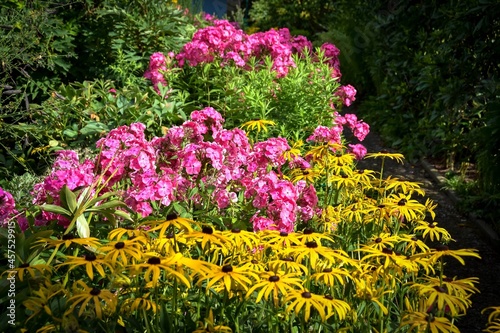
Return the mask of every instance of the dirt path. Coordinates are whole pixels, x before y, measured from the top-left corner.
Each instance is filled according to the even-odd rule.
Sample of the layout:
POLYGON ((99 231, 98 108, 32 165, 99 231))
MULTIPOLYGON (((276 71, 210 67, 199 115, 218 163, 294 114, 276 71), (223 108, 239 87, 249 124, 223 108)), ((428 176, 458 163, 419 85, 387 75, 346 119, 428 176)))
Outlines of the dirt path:
MULTIPOLYGON (((471 220, 465 217, 458 212, 449 196, 442 191, 440 185, 434 182, 428 173, 420 163, 414 164, 407 162, 402 165, 386 159, 384 175, 392 175, 407 180, 421 183, 427 197, 433 199, 438 205, 436 212, 436 222, 447 230, 456 241, 449 244, 451 249, 473 248, 478 250, 482 259, 465 257, 466 266, 462 266, 457 260, 450 260, 446 265, 445 274, 450 277, 464 278, 471 277, 478 277, 480 293, 472 296, 472 307, 468 310, 467 314, 456 323, 461 333, 471 333, 482 332, 487 322, 487 315, 482 315, 481 310, 489 306, 500 306, 500 253, 496 251, 478 230, 477 225, 471 220)), ((383 142, 376 134, 372 133, 363 141, 369 152, 377 152, 388 149, 384 147, 383 142)), ((361 162, 360 167, 376 170, 380 170, 380 160, 369 159, 361 162)))

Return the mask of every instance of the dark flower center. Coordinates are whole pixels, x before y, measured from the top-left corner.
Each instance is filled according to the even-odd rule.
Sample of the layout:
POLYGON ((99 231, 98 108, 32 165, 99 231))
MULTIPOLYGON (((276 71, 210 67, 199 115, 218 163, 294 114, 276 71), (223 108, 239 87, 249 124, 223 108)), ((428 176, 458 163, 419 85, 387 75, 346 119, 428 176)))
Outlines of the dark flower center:
POLYGON ((309 292, 302 292, 301 296, 304 298, 308 298, 306 299, 312 298, 312 294, 309 292))
POLYGON ((174 233, 168 233, 166 237, 168 238, 166 239, 170 239, 174 238, 174 233))
POLYGON ((417 237, 412 237, 411 240, 415 242, 419 240, 418 239, 417 237))
POLYGON ((375 239, 375 243, 379 243, 382 242, 382 238, 378 237, 380 238, 375 239))
POLYGON ((404 199, 402 199, 398 202, 398 206, 405 206, 407 202, 407 200, 403 198, 404 199))
POLYGON ((365 170, 364 169, 360 169, 356 172, 358 172, 358 174, 363 174, 365 170))
POLYGON ((268 280, 271 282, 278 282, 280 280, 279 276, 273 275, 275 276, 270 276, 268 280))
POLYGON ((174 220, 178 218, 177 214, 173 213, 171 213, 167 215, 166 220, 169 221, 174 220))
POLYGON ((389 248, 383 248, 382 251, 384 254, 392 255, 393 254, 393 250, 389 248))
POLYGON ((233 233, 239 233, 242 231, 238 228, 234 228, 230 231, 233 233))
POLYGON ((258 264, 258 261, 254 259, 250 261, 252 262, 251 263, 255 265, 256 264, 258 264))
POLYGON ((435 249, 437 251, 448 251, 449 249, 449 247, 443 244, 440 244, 436 246, 435 249))
POLYGON ((308 241, 310 242, 306 242, 305 244, 307 248, 316 248, 318 247, 318 243, 317 245, 316 241, 308 241))
POLYGON ((86 261, 95 261, 97 259, 95 255, 91 253, 89 254, 85 254, 84 257, 86 261))
POLYGON ((328 300, 333 300, 334 298, 330 295, 325 295, 324 298, 328 300))
POLYGON ((349 176, 345 174, 344 173, 341 177, 345 179, 349 178, 349 176))
POLYGON ((123 249, 125 247, 125 243, 120 241, 121 242, 117 242, 114 246, 115 249, 120 250, 118 249, 123 249))
POLYGON ((101 290, 97 288, 93 288, 90 292, 91 295, 94 296, 98 296, 101 292, 101 290))
POLYGON ((288 233, 286 232, 280 232, 280 236, 283 237, 287 237, 288 235, 288 233))
POLYGON ((431 223, 428 224, 428 227, 431 228, 435 228, 435 224, 431 222, 431 223))
POLYGON ((62 236, 62 240, 71 240, 75 238, 74 235, 70 234, 66 234, 62 236))
POLYGON ((294 262, 294 258, 292 257, 286 257, 281 260, 289 262, 294 262))
POLYGON ((161 259, 157 257, 152 257, 148 259, 147 263, 151 265, 159 265, 161 263, 161 259))
POLYGON ((330 268, 326 268, 322 271, 325 273, 329 273, 332 272, 332 269, 330 268))
POLYGON ((446 293, 446 289, 440 286, 434 286, 434 289, 439 292, 442 293, 446 293))
POLYGON ((226 265, 222 267, 222 272, 227 273, 229 273, 233 271, 233 267, 230 265, 226 265))
POLYGON ((313 233, 313 230, 312 229, 308 227, 309 228, 305 228, 303 232, 305 235, 309 235, 313 233))
POLYGON ((213 228, 209 226, 204 226, 202 229, 202 233, 210 235, 213 234, 213 228))
POLYGON ((382 209, 385 208, 385 205, 383 204, 379 205, 378 204, 378 208, 382 209))

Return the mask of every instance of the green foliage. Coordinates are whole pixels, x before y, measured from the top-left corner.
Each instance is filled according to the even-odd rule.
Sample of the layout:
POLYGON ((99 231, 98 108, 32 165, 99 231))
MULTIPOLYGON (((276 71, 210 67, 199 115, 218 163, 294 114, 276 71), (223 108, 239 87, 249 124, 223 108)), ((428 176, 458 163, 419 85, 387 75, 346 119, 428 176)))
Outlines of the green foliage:
POLYGON ((257 29, 260 31, 265 31, 274 28, 289 28, 292 35, 303 35, 311 39, 317 32, 325 30, 329 19, 329 15, 334 11, 334 2, 322 0, 309 0, 305 1, 285 0, 258 0, 252 2, 252 7, 249 12, 250 18, 250 23, 253 29, 257 29))
POLYGON ((0 174, 4 177, 8 178, 26 171, 36 174, 42 174, 51 163, 53 152, 60 149, 72 149, 83 150, 95 147, 95 142, 110 130, 119 126, 136 122, 142 122, 148 126, 148 135, 162 136, 162 127, 183 119, 178 116, 178 105, 167 101, 151 89, 147 90, 144 86, 130 86, 114 91, 114 82, 98 80, 61 86, 59 92, 54 94, 40 105, 32 105, 29 123, 21 121, 3 124, 3 130, 0 134, 1 144, 5 149, 6 155, 0 154, 4 167, 0 169, 0 174))
POLYGON ((79 78, 89 80, 98 77, 110 79, 116 81, 118 85, 137 84, 137 77, 141 77, 147 67, 150 54, 158 50, 179 51, 180 47, 190 39, 195 30, 194 17, 185 14, 185 10, 181 7, 174 6, 171 2, 152 0, 136 0, 132 1, 114 0, 109 0, 101 2, 87 2, 82 9, 87 13, 83 18, 79 47, 82 51, 79 59, 90 66, 79 67, 79 78))
POLYGON ((168 88, 173 90, 169 93, 169 101, 177 101, 184 113, 188 114, 205 106, 211 106, 220 112, 226 120, 226 127, 237 127, 252 119, 262 119, 274 121, 277 126, 269 129, 266 135, 271 136, 281 135, 288 138, 303 135, 310 135, 318 125, 328 125, 332 123, 333 110, 331 104, 340 107, 340 101, 333 94, 340 85, 337 79, 331 77, 332 72, 329 66, 321 61, 315 61, 310 57, 301 58, 297 56, 293 58, 297 66, 289 69, 288 74, 284 77, 278 78, 269 57, 264 65, 250 64, 251 69, 242 69, 235 66, 222 66, 219 62, 215 62, 194 67, 174 68, 167 70, 165 77, 168 83, 168 88))
POLYGON ((362 1, 339 1, 335 3, 335 11, 329 31, 320 37, 324 40, 331 40, 342 49, 341 59, 348 82, 356 86, 365 100, 359 107, 360 113, 384 138, 387 143, 396 147, 411 159, 432 156, 446 156, 448 167, 462 163, 477 162, 479 173, 480 196, 491 199, 498 191, 498 141, 493 133, 498 132, 497 111, 499 66, 498 59, 500 5, 496 1, 476 0, 464 2, 448 1, 438 3, 425 1, 400 1, 396 4, 382 1, 370 1, 369 5, 362 1))

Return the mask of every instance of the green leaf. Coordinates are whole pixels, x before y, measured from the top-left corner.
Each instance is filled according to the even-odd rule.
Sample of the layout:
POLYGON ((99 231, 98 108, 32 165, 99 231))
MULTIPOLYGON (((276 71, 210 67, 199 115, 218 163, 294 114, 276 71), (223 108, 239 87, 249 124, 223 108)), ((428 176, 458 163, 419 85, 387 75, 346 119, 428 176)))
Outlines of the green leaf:
POLYGON ((60 196, 61 202, 64 206, 68 208, 68 209, 73 215, 76 211, 77 205, 77 200, 76 195, 66 186, 68 185, 64 185, 60 192, 60 196))
POLYGON ((82 238, 88 238, 90 235, 90 229, 87 221, 84 215, 82 213, 76 220, 76 227, 78 235, 82 238))
POLYGON ((72 213, 66 209, 60 206, 56 205, 49 204, 46 204, 39 206, 42 210, 53 213, 59 214, 69 218, 71 217, 72 213))

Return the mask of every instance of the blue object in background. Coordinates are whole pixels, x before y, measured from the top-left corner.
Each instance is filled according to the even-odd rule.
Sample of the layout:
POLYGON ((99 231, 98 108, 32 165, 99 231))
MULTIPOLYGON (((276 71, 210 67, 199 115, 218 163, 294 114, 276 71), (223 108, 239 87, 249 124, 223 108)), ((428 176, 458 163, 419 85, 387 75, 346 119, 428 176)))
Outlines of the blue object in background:
POLYGON ((211 15, 215 15, 219 18, 222 18, 227 12, 227 0, 204 0, 203 3, 203 12, 207 13, 211 15))

